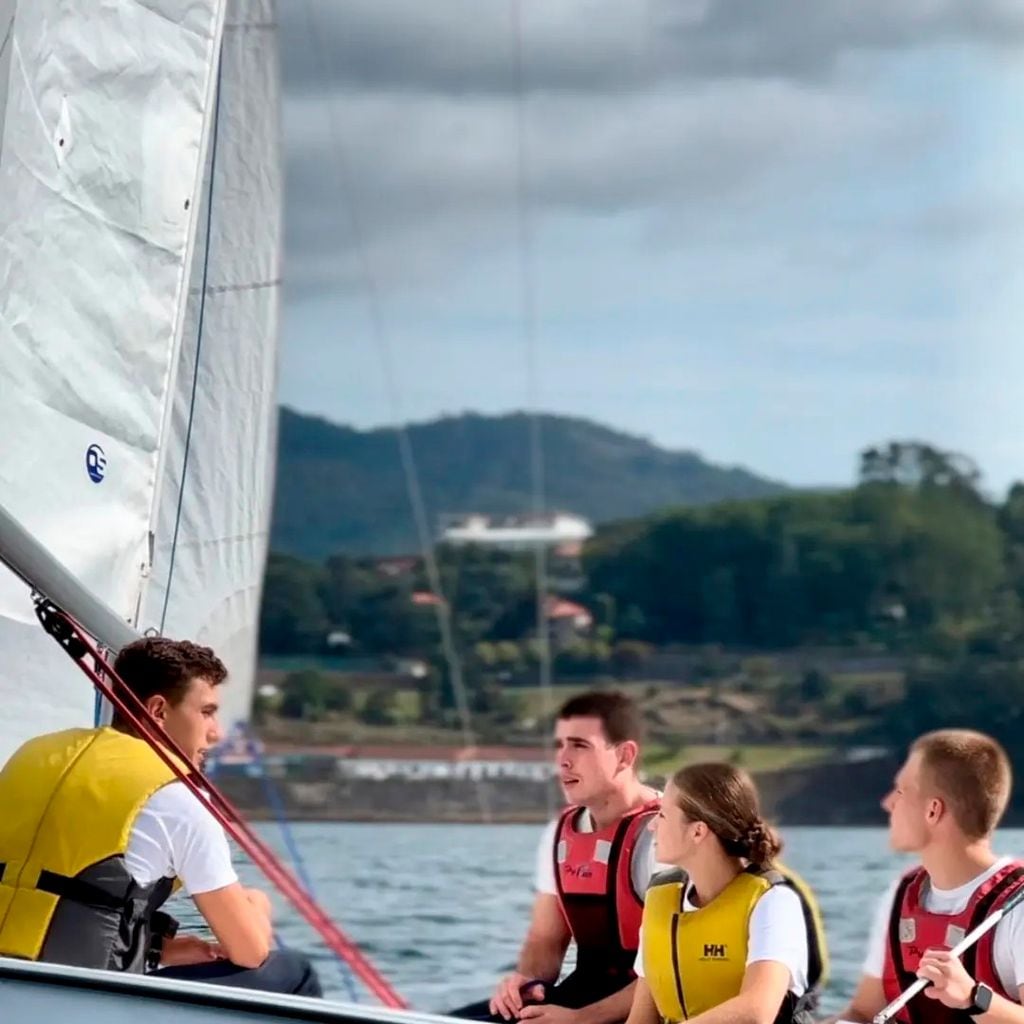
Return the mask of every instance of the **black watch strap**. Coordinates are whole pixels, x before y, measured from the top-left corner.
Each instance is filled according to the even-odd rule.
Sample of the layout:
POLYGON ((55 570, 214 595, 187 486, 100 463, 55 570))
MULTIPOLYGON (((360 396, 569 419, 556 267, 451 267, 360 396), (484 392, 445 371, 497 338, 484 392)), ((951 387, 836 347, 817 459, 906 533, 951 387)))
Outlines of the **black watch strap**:
POLYGON ((988 1011, 992 1002, 993 990, 987 985, 978 981, 975 985, 971 993, 971 1005, 966 1009, 966 1013, 971 1016, 977 1016, 988 1011))

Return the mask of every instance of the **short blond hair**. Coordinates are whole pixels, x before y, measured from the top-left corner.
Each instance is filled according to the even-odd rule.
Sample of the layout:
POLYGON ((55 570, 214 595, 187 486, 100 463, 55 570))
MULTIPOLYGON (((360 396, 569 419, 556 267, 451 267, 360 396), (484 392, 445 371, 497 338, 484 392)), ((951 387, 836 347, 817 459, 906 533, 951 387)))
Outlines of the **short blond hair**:
POLYGON ((983 839, 994 831, 1005 811, 1009 799, 1012 781, 1012 771, 1006 752, 998 742, 986 734, 967 729, 946 729, 928 733, 916 740, 910 751, 920 753, 925 777, 947 803, 954 819, 965 836, 972 839, 983 839))

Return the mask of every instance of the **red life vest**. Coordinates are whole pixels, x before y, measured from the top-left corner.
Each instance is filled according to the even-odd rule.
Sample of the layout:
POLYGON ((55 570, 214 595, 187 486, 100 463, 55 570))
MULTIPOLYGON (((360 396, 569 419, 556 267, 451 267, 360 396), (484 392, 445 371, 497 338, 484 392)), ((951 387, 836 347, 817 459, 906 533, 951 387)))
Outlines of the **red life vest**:
MULTIPOLYGON (((882 982, 886 1000, 891 1001, 916 980, 916 973, 921 957, 928 948, 950 949, 1024 884, 1024 861, 1013 861, 993 874, 976 889, 963 911, 958 914, 941 914, 925 910, 920 896, 929 876, 922 866, 914 869, 902 877, 893 902, 882 982)), ((969 975, 1005 997, 1018 1002, 1018 993, 1007 993, 1000 980, 994 962, 995 929, 991 929, 963 955, 962 961, 969 975)), ((962 1024, 962 1012, 944 1006, 941 1002, 922 995, 912 1000, 897 1017, 906 1024, 962 1024)))
POLYGON ((581 807, 568 807, 559 818, 553 853, 557 893, 562 911, 577 945, 577 969, 583 972, 620 976, 627 980, 633 977, 633 966, 639 944, 639 931, 643 908, 643 894, 637 895, 633 887, 631 873, 632 856, 638 839, 660 804, 654 800, 634 809, 606 828, 591 832, 579 832, 575 826, 581 807))

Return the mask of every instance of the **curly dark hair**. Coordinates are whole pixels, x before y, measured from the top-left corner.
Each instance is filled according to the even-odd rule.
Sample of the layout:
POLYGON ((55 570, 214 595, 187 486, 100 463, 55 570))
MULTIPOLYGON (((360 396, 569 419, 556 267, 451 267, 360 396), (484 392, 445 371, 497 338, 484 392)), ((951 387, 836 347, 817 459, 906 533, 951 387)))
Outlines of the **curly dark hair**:
POLYGON ((221 683, 227 678, 227 669, 211 648, 183 640, 174 640, 163 637, 145 637, 127 645, 118 653, 113 666, 114 671, 142 703, 154 695, 161 695, 173 706, 179 704, 186 694, 192 680, 199 677, 207 678, 214 686, 221 683))

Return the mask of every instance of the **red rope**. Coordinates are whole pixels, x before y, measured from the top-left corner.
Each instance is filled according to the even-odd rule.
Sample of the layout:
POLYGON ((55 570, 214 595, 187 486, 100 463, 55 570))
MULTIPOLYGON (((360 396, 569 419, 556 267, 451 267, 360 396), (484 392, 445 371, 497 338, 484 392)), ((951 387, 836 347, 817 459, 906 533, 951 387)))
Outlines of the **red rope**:
MULTIPOLYGON (((102 670, 120 685, 128 701, 105 681, 100 673, 72 653, 77 664, 118 712, 155 751, 181 781, 202 801, 225 830, 321 936, 330 949, 343 959, 384 1006, 405 1010, 407 1005, 390 984, 328 916, 281 863, 273 852, 251 829, 238 811, 197 767, 189 774, 173 761, 175 756, 187 765, 192 763, 181 749, 157 724, 140 700, 108 666, 102 670)), ((102 656, 93 641, 71 617, 60 611, 76 637, 98 662, 102 664, 102 656)))

